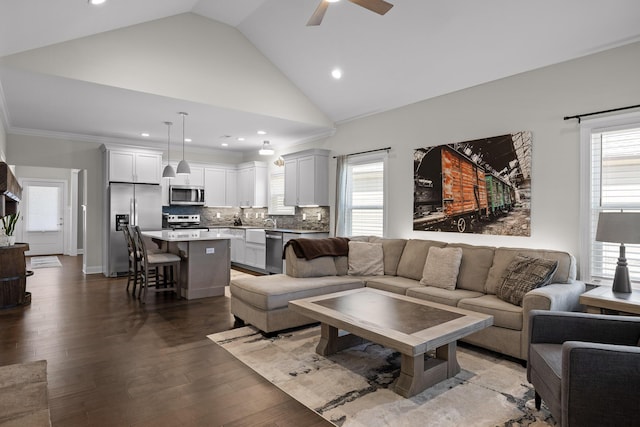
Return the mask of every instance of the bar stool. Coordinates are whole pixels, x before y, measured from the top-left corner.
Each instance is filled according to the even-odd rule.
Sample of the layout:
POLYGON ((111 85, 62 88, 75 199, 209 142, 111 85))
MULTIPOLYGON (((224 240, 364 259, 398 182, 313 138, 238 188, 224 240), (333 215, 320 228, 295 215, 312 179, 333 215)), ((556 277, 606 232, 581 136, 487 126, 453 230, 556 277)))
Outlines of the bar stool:
POLYGON ((136 250, 135 243, 132 236, 131 231, 128 225, 124 225, 122 229, 127 244, 128 252, 128 277, 126 290, 129 291, 130 285, 133 280, 133 285, 132 294, 135 296, 136 287, 140 278, 140 253, 136 250))
POLYGON ((130 230, 135 244, 136 250, 140 252, 141 290, 139 295, 142 303, 146 303, 147 296, 149 287, 154 287, 156 292, 175 291, 181 298, 181 288, 179 280, 180 276, 180 266, 181 258, 177 255, 168 252, 152 253, 147 251, 145 242, 138 226, 133 226, 130 230), (165 287, 160 287, 160 275, 156 273, 154 282, 152 284, 152 273, 159 271, 161 266, 165 272, 162 283, 165 287))

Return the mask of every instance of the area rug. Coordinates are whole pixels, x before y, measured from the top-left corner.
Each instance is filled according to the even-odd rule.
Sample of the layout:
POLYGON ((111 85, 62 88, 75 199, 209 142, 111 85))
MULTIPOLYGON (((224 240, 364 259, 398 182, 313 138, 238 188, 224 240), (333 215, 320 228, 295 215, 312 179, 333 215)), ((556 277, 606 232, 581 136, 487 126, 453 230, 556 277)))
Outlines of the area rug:
POLYGON ((520 364, 496 354, 479 349, 458 347, 458 360, 462 368, 459 374, 409 399, 401 397, 393 391, 399 373, 400 359, 399 353, 372 343, 365 344, 342 351, 329 357, 318 356, 314 351, 319 339, 319 326, 306 328, 268 338, 249 326, 207 336, 238 359, 298 401, 317 412, 336 426, 380 427, 385 426, 507 426, 511 427, 522 426, 534 427, 555 426, 554 422, 545 406, 539 412, 534 408, 533 391, 526 379, 526 370, 520 364))
POLYGON ((29 268, 33 269, 42 268, 61 267, 61 264, 57 256, 45 256, 41 257, 30 257, 30 266, 29 268))
POLYGON ((0 427, 21 426, 37 427, 42 426, 51 426, 48 402, 47 389, 46 360, 10 365, 0 367, 0 427))

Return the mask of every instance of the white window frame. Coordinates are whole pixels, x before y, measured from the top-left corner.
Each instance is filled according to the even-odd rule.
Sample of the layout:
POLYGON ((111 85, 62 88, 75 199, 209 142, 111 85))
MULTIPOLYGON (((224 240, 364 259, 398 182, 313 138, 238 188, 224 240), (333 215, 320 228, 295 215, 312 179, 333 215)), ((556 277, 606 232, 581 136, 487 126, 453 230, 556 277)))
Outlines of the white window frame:
MULTIPOLYGON (((388 153, 385 151, 351 156, 347 159, 347 168, 356 165, 360 165, 383 162, 383 202, 382 209, 383 213, 382 236, 379 237, 385 237, 388 227, 387 228, 388 197, 388 153)), ((352 235, 351 230, 353 229, 351 220, 352 220, 351 212, 352 208, 351 199, 351 194, 346 194, 345 209, 345 227, 347 231, 347 234, 352 235)), ((348 185, 350 178, 349 175, 346 180, 345 185, 348 185)))
POLYGON ((284 206, 284 185, 285 179, 284 168, 277 168, 279 169, 272 168, 269 173, 269 182, 268 215, 295 215, 295 206, 284 206), (274 178, 280 180, 282 185, 280 186, 281 192, 274 194, 275 189, 273 184, 274 178), (274 195, 277 201, 274 204, 274 195))
POLYGON ((580 233, 580 255, 579 259, 580 265, 580 279, 587 282, 598 283, 601 278, 591 276, 592 243, 595 236, 595 229, 591 223, 592 213, 592 167, 591 163, 592 149, 592 133, 620 130, 640 127, 640 113, 628 113, 608 117, 589 119, 583 119, 580 125, 580 211, 579 215, 580 233))

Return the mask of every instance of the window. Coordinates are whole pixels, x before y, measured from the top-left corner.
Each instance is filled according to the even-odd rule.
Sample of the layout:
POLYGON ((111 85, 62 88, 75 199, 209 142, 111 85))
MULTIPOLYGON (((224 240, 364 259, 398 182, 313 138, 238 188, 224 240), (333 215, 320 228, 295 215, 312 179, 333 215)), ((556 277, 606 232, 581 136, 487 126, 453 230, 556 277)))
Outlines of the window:
POLYGON ((29 185, 26 192, 27 194, 28 211, 26 225, 26 230, 30 232, 37 231, 58 231, 60 228, 60 208, 59 203, 61 189, 57 186, 49 186, 29 185))
MULTIPOLYGON (((583 126, 583 140, 589 147, 588 180, 583 174, 583 179, 589 183, 588 194, 583 191, 583 196, 588 202, 588 218, 583 219, 583 229, 588 229, 582 245, 583 253, 581 260, 581 277, 585 280, 612 279, 614 275, 620 247, 619 243, 597 242, 595 238, 599 213, 610 211, 640 211, 640 121, 633 125, 606 126, 606 122, 599 121, 605 125, 599 127, 583 126)), ((640 281, 640 245, 625 244, 627 260, 631 281, 640 281)), ((586 160, 583 155, 583 168, 586 160)))
POLYGON ((295 215, 295 206, 284 206, 284 189, 285 181, 283 168, 271 172, 269 182, 269 193, 268 214, 273 215, 295 215))
POLYGON ((344 223, 338 227, 338 233, 345 236, 368 235, 384 236, 385 228, 385 179, 386 153, 373 155, 349 157, 346 162, 344 183, 345 187, 343 192, 344 200, 342 207, 342 216, 344 223))

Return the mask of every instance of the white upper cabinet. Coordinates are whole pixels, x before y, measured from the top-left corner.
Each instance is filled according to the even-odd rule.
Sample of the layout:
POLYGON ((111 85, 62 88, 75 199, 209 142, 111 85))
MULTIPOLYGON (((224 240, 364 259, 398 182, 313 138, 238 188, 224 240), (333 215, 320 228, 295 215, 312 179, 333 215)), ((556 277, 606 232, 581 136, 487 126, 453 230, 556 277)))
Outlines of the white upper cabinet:
POLYGON ((151 184, 161 184, 162 153, 158 152, 143 152, 106 149, 107 167, 107 181, 112 182, 146 183, 151 184))
MULTIPOLYGON (((205 182, 204 173, 204 167, 191 165, 190 166, 191 173, 187 175, 178 175, 173 179, 171 180, 170 185, 183 185, 200 186, 204 186, 204 180, 205 182)), ((175 171, 177 168, 177 163, 173 165, 175 171)))
POLYGON ((288 206, 298 206, 313 205, 326 206, 329 204, 328 197, 328 168, 329 150, 315 149, 289 154, 283 156, 285 163, 285 187, 284 204, 288 206))
POLYGON ((205 205, 212 207, 234 206, 236 203, 235 193, 236 185, 236 176, 235 169, 231 170, 230 168, 222 167, 216 167, 214 168, 205 168, 204 175, 205 185, 205 205))
POLYGON ((237 202, 240 207, 263 207, 267 206, 267 165, 263 162, 249 162, 238 165, 237 172, 237 190, 238 198, 237 202))

